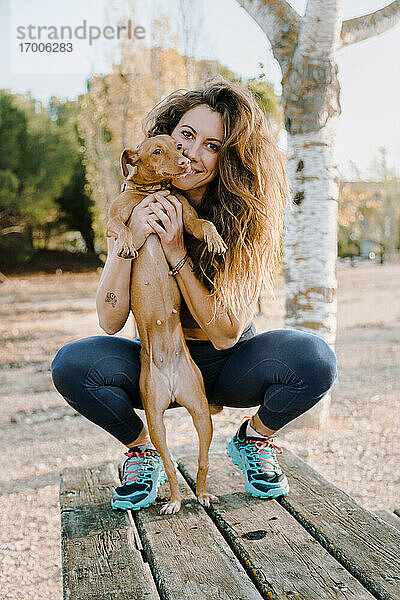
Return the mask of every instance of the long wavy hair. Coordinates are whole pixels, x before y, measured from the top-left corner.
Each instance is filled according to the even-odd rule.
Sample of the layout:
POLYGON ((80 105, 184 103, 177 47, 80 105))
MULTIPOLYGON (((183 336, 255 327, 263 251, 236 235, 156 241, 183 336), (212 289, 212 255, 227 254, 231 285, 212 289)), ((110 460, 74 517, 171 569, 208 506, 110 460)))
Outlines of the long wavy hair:
POLYGON ((224 139, 218 153, 217 174, 208 185, 202 200, 201 208, 196 210, 200 217, 212 221, 229 248, 225 255, 215 255, 209 253, 205 244, 185 233, 185 241, 194 264, 194 272, 214 297, 214 317, 219 309, 238 318, 245 308, 257 301, 263 286, 272 296, 275 273, 281 257, 285 206, 290 197, 283 157, 271 134, 266 116, 249 90, 238 83, 233 83, 217 75, 194 90, 176 90, 154 107, 142 121, 143 132, 148 137, 160 134, 170 134, 186 112, 195 106, 204 104, 221 115, 224 127, 224 139))

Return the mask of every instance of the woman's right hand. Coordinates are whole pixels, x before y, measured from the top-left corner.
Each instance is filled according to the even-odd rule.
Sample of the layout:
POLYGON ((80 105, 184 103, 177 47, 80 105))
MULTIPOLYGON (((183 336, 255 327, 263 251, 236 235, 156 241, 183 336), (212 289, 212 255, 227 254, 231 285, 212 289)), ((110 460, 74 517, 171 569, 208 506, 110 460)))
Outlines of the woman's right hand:
POLYGON ((163 190, 148 195, 137 204, 133 210, 126 224, 131 229, 135 243, 135 247, 138 249, 144 244, 149 234, 154 233, 154 231, 147 222, 150 215, 158 221, 160 220, 149 205, 156 200, 158 196, 166 197, 171 193, 170 190, 163 190))

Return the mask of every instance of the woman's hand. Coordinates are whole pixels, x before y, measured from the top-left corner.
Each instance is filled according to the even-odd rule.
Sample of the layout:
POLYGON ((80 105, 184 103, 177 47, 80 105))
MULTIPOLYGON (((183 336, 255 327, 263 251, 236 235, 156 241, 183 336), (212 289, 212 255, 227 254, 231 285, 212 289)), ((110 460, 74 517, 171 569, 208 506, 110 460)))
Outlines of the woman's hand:
POLYGON ((182 204, 176 197, 170 194, 168 197, 159 197, 149 204, 149 206, 161 222, 161 224, 157 223, 155 218, 150 214, 147 221, 153 232, 158 234, 165 256, 170 265, 173 267, 186 255, 186 249, 183 235, 182 204))
POLYGON ((166 195, 170 194, 170 190, 161 190, 163 191, 153 193, 148 195, 139 202, 132 211, 131 215, 126 224, 132 230, 135 246, 138 249, 144 244, 149 234, 155 233, 151 226, 149 225, 148 220, 149 216, 158 219, 151 206, 149 205, 154 201, 162 199, 166 195))

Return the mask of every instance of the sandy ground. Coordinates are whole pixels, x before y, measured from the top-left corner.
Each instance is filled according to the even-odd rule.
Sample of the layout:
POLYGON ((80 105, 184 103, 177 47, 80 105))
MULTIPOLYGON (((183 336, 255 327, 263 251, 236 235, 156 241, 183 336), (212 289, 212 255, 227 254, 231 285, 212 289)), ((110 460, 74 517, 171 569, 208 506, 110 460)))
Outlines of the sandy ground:
MULTIPOLYGON (((1 386, 0 421, 1 468, 0 481, 0 558, 1 564, 0 599, 45 599, 58 600, 62 598, 58 480, 60 469, 65 466, 88 464, 122 457, 123 447, 108 434, 75 413, 53 388, 49 371, 49 363, 59 347, 73 339, 102 333, 97 324, 94 299, 99 274, 93 273, 26 276, 10 278, 0 286, 0 382, 1 386)), ((364 263, 355 268, 338 263, 338 332, 336 348, 340 367, 339 381, 334 385, 329 426, 322 431, 311 429, 281 429, 277 442, 297 453, 329 480, 353 496, 368 510, 400 508, 399 450, 400 446, 399 428, 400 324, 400 264, 373 265, 364 263)), ((196 439, 191 420, 185 410, 180 408, 166 412, 169 445, 173 449, 196 439)), ((215 431, 214 448, 222 449, 248 410, 226 409, 214 417, 215 431)), ((264 304, 264 316, 256 319, 257 331, 283 327, 284 295, 282 278, 277 281, 277 298, 264 304)), ((131 338, 133 325, 129 322, 118 335, 131 338)))

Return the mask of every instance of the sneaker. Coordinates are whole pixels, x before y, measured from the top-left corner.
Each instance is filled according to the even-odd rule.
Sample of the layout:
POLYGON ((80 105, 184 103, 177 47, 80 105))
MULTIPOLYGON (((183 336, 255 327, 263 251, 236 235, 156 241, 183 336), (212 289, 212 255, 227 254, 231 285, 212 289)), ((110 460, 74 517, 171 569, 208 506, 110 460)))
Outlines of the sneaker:
POLYGON ((276 458, 276 453, 282 453, 282 449, 272 443, 275 436, 269 436, 264 439, 246 437, 246 431, 248 420, 245 416, 247 420, 243 422, 238 431, 232 438, 227 446, 227 454, 232 459, 233 463, 239 467, 244 474, 246 492, 256 497, 269 498, 275 498, 282 495, 286 496, 289 491, 289 486, 286 475, 282 471, 276 458))
POLYGON ((124 454, 128 457, 123 464, 120 475, 121 477, 121 485, 114 490, 111 502, 112 509, 137 510, 146 507, 153 503, 156 499, 159 485, 167 481, 167 477, 164 468, 160 454, 153 448, 142 450, 138 447, 128 449, 130 450, 124 454))

